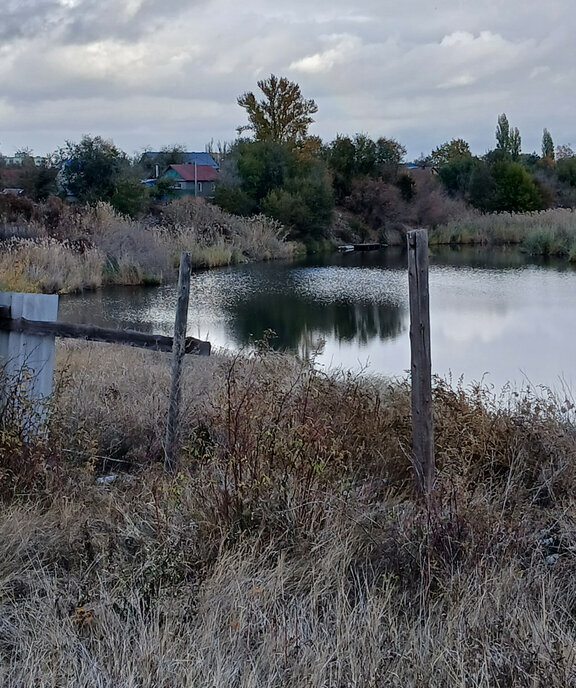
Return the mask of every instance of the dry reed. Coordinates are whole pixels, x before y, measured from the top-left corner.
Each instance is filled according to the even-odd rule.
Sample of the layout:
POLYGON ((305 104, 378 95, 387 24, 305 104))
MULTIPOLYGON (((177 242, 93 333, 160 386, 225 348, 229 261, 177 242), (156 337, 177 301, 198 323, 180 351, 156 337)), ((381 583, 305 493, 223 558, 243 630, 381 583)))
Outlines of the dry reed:
POLYGON ((49 428, 50 461, 46 461, 47 446, 29 447, 27 459, 40 467, 5 498, 0 523, 0 681, 3 686, 104 686, 128 688, 191 686, 277 687, 282 686, 568 686, 576 684, 576 593, 572 582, 576 568, 576 436, 571 402, 530 390, 497 399, 481 385, 464 390, 436 381, 434 393, 438 474, 437 495, 429 509, 413 500, 409 464, 409 391, 406 384, 319 373, 309 366, 269 352, 187 361, 181 470, 175 477, 166 476, 150 462, 161 457, 168 367, 167 356, 96 345, 75 344, 59 347, 59 386, 49 428), (110 485, 97 484, 102 470, 118 474, 110 485))
POLYGON ((521 213, 473 214, 434 228, 430 232, 430 244, 516 244, 532 255, 544 255, 564 257, 572 261, 576 260, 576 215, 573 209, 557 208, 539 212, 521 213))
POLYGON ((31 292, 52 292, 65 293, 114 284, 130 285, 157 284, 173 279, 181 251, 191 251, 194 267, 214 267, 252 260, 263 260, 291 257, 294 246, 284 241, 284 229, 277 223, 264 217, 244 218, 231 216, 199 199, 183 198, 165 207, 159 222, 132 220, 117 213, 106 203, 74 211, 63 206, 49 213, 40 209, 30 221, 19 218, 16 224, 1 226, 0 238, 6 237, 0 244, 0 286, 5 290, 31 292))

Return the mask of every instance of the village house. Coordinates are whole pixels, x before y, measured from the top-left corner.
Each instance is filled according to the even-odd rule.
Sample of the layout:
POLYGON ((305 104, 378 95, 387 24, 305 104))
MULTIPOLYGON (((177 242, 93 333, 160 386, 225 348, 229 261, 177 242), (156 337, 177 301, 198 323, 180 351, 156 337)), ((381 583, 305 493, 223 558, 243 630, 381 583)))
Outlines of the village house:
POLYGON ((156 165, 165 166, 164 161, 171 158, 170 162, 181 164, 187 164, 208 165, 218 170, 218 164, 210 154, 206 152, 191 152, 177 151, 173 152, 167 151, 145 151, 140 158, 140 164, 147 168, 152 169, 156 165))
POLYGON ((171 180, 173 193, 176 198, 188 195, 192 195, 200 197, 209 198, 214 195, 216 181, 218 178, 218 170, 209 165, 187 164, 171 164, 161 178, 165 178, 171 180))
POLYGON ((207 198, 213 197, 218 176, 219 165, 208 152, 144 152, 139 163, 149 170, 151 177, 142 181, 145 185, 151 188, 155 186, 158 180, 170 180, 172 192, 170 196, 179 197, 191 195, 207 198), (167 163, 173 161, 172 165, 167 163))

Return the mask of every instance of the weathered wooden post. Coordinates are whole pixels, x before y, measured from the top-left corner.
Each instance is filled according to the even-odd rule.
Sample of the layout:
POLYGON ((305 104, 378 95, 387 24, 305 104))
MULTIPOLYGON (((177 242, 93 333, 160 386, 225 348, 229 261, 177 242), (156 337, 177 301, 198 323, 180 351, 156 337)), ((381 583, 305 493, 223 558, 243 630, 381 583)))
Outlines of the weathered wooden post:
POLYGON ((434 486, 435 474, 435 461, 434 456, 431 367, 429 296, 428 263, 428 234, 426 229, 409 231, 407 235, 410 315, 412 410, 413 460, 416 492, 422 496, 431 494, 434 486))
POLYGON ((181 384, 182 364, 185 352, 187 321, 190 287, 191 265, 190 253, 181 253, 178 287, 178 296, 172 354, 171 377, 171 385, 169 401, 168 418, 165 442, 165 469, 173 472, 177 467, 177 445, 176 441, 180 414, 181 384))
MULTIPOLYGON (((54 363, 55 340, 54 335, 37 334, 0 328, 0 372, 3 376, 0 388, 0 394, 6 402, 6 395, 10 394, 16 384, 22 392, 22 400, 26 402, 21 411, 20 421, 23 427, 30 431, 37 430, 44 418, 44 402, 51 395, 54 363)), ((22 318, 43 322, 52 322, 57 319, 58 305, 58 295, 0 292, 0 306, 7 321, 22 318)))

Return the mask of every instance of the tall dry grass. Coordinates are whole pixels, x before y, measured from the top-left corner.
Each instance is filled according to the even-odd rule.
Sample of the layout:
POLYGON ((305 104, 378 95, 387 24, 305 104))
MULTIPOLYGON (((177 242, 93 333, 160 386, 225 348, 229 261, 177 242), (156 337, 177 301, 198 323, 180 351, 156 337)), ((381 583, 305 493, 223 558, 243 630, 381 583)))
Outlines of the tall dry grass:
POLYGON ((174 247, 176 251, 191 251, 193 264, 199 267, 210 267, 247 261, 266 260, 292 257, 294 250, 293 245, 285 240, 287 233, 283 226, 273 219, 260 215, 249 218, 231 215, 194 197, 185 197, 169 203, 163 214, 164 223, 162 229, 162 234, 166 242, 174 247))
POLYGON ((430 244, 516 244, 533 255, 557 256, 567 258, 571 261, 576 260, 576 215, 573 209, 556 208, 544 211, 525 213, 471 214, 465 217, 434 228, 430 232, 430 244))
POLYGON ((174 279, 181 251, 190 251, 194 267, 214 267, 247 261, 286 258, 293 254, 294 247, 285 241, 285 232, 279 224, 264 217, 244 218, 231 216, 199 199, 185 198, 173 202, 164 208, 159 219, 136 221, 118 214, 108 204, 102 203, 81 210, 55 205, 39 207, 29 219, 18 217, 17 222, 0 224, 0 266, 0 287, 12 291, 65 293, 114 284, 128 285, 157 284, 174 279))
MULTIPOLYGON (((39 469, 6 493, 0 521, 0 683, 9 687, 39 685, 134 687, 211 686, 265 687, 294 686, 568 686, 576 684, 576 558, 576 445, 572 401, 531 390, 496 399, 486 387, 453 388, 437 380, 434 392, 438 483, 436 496, 429 508, 413 500, 409 460, 409 391, 406 384, 321 373, 285 357, 263 351, 247 356, 187 360, 180 473, 170 478, 149 462, 161 458, 168 372, 167 356, 95 345, 72 344, 58 350, 59 387, 49 426, 50 461, 43 462, 47 446, 28 446, 27 462, 36 461, 39 469), (119 474, 114 482, 104 486, 95 480, 102 470, 119 474)), ((7 463, 0 461, 6 486, 7 463)))
POLYGON ((103 279, 104 284, 138 285, 143 284, 159 284, 172 277, 172 264, 170 247, 166 246, 156 230, 144 223, 119 215, 108 204, 99 203, 95 207, 86 209, 79 219, 81 236, 87 237, 104 254, 103 279))
POLYGON ((72 242, 62 241, 52 238, 44 237, 40 238, 14 239, 5 241, 0 244, 0 288, 5 291, 51 293, 67 293, 87 289, 93 289, 103 285, 103 276, 104 256, 100 250, 94 247, 76 245, 72 242))

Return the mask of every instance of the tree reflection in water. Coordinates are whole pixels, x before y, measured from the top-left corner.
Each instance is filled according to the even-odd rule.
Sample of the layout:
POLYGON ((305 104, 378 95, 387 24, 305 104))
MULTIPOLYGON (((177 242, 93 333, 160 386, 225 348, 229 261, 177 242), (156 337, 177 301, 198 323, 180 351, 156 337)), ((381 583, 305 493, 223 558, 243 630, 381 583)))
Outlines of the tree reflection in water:
POLYGON ((276 348, 300 353, 316 349, 321 341, 331 337, 339 342, 352 342, 362 345, 376 338, 384 340, 397 336, 403 329, 404 308, 390 303, 359 302, 343 301, 326 302, 292 293, 288 294, 268 293, 253 293, 249 298, 225 306, 229 314, 228 327, 234 340, 241 346, 262 338, 266 330, 273 330, 276 336, 270 343, 276 348))
MULTIPOLYGON (((383 251, 314 257, 308 261, 244 265, 193 274, 188 333, 233 351, 263 337, 267 329, 278 333, 271 346, 308 356, 318 353, 318 363, 357 369, 369 361, 371 372, 387 375, 402 374, 409 366, 407 261, 404 252, 389 248, 383 251)), ((509 248, 464 247, 458 250, 433 246, 431 250, 431 307, 433 363, 435 374, 463 374, 476 381, 488 373, 495 385, 530 377, 533 384, 555 385, 560 378, 568 383, 574 379, 573 335, 576 330, 576 313, 573 296, 576 291, 576 270, 567 263, 533 259, 509 248)), ((60 297, 59 320, 169 334, 173 333, 176 298, 175 284, 168 284, 158 288, 120 288, 60 297)))

